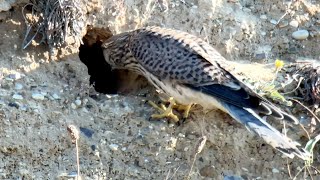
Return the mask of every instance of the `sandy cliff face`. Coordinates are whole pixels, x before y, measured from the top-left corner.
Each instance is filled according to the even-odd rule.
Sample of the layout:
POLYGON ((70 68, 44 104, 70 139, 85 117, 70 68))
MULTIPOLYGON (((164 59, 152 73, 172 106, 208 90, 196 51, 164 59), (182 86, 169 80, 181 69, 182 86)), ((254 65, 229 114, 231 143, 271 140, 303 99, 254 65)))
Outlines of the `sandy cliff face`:
MULTIPOLYGON (((67 38, 67 47, 53 52, 58 58, 50 61, 47 46, 39 43, 42 37, 36 37, 25 50, 21 48, 26 28, 21 10, 27 1, 3 1, 9 8, 0 11, 0 171, 0 179, 50 179, 72 177, 76 169, 75 149, 66 129, 71 123, 81 130, 79 145, 80 151, 80 169, 83 179, 211 179, 220 179, 238 175, 246 179, 262 178, 277 179, 289 179, 288 164, 294 176, 304 163, 297 159, 286 161, 281 155, 258 139, 224 113, 215 110, 205 114, 197 107, 186 122, 179 126, 169 124, 164 120, 149 120, 150 115, 155 112, 144 100, 158 100, 154 88, 144 84, 144 80, 139 77, 129 75, 125 72, 107 73, 100 83, 103 89, 113 89, 115 82, 119 83, 119 94, 105 95, 98 92, 91 86, 87 66, 78 58, 80 44, 72 38, 67 38), (127 89, 122 85, 129 77, 142 83, 138 86, 127 89), (196 155, 199 141, 204 135, 209 139, 200 153, 196 155)), ((201 1, 161 0, 154 1, 132 0, 95 0, 79 1, 77 5, 83 15, 79 38, 87 35, 83 42, 90 46, 99 39, 105 39, 112 35, 145 26, 154 25, 182 30, 198 36, 209 42, 227 59, 235 62, 256 63, 273 63, 276 58, 292 61, 307 58, 319 60, 319 36, 320 16, 319 3, 315 1, 294 3, 246 0, 213 1, 205 0, 201 1), (297 30, 307 30, 308 35, 307 39, 303 33, 297 30)), ((235 69, 236 74, 246 73, 251 77, 267 81, 273 78, 273 66, 259 65, 251 65, 235 69)), ((90 50, 85 55, 90 63, 99 60, 98 54, 90 54, 90 50)), ((300 135, 295 135, 295 139, 300 140, 300 135)), ((25 13, 30 16, 30 9, 25 13)))

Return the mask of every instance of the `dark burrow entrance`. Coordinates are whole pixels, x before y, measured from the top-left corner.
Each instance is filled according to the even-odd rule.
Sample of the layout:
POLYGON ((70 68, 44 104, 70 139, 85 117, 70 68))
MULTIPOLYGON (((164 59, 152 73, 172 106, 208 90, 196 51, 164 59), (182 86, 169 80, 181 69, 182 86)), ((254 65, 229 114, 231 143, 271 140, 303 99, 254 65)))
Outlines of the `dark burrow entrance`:
POLYGON ((79 49, 79 57, 82 62, 87 66, 90 77, 90 84, 94 87, 97 92, 105 94, 128 94, 134 93, 143 87, 147 87, 147 80, 140 76, 134 73, 124 70, 112 70, 110 65, 105 61, 103 54, 103 50, 101 46, 103 42, 112 36, 110 30, 102 28, 90 28, 89 26, 87 33, 83 38, 83 43, 79 49))

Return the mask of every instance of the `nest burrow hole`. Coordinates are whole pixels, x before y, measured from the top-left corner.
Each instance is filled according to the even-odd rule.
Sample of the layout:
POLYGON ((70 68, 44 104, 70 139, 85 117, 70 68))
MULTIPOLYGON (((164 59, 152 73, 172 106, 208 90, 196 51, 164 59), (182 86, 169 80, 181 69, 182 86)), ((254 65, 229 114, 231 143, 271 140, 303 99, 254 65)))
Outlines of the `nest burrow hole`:
POLYGON ((112 36, 111 30, 104 28, 95 28, 89 27, 86 34, 83 38, 83 43, 79 49, 79 57, 82 62, 87 66, 90 77, 90 84, 94 87, 97 92, 105 94, 125 94, 134 93, 143 87, 147 85, 147 81, 143 77, 132 72, 126 70, 122 70, 112 69, 110 65, 104 60, 103 50, 101 46, 103 43, 105 41, 112 36))

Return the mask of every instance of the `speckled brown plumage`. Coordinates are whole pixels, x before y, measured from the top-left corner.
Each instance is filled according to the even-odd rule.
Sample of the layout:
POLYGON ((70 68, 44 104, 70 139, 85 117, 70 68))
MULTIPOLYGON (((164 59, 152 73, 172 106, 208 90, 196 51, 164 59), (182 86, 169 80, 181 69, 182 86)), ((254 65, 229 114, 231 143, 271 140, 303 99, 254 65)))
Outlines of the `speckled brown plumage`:
POLYGON ((106 41, 103 45, 105 58, 108 63, 115 68, 120 68, 134 71, 144 76, 157 88, 170 96, 174 97, 179 103, 183 104, 198 103, 206 109, 218 108, 228 113, 239 122, 246 126, 249 130, 254 132, 264 139, 267 143, 283 153, 291 157, 295 155, 303 159, 309 158, 309 154, 303 149, 298 147, 296 143, 287 138, 261 118, 261 114, 266 115, 296 123, 298 123, 297 119, 277 107, 257 94, 227 71, 223 67, 226 60, 212 47, 207 43, 199 38, 190 34, 180 31, 157 27, 148 27, 116 35, 106 41))

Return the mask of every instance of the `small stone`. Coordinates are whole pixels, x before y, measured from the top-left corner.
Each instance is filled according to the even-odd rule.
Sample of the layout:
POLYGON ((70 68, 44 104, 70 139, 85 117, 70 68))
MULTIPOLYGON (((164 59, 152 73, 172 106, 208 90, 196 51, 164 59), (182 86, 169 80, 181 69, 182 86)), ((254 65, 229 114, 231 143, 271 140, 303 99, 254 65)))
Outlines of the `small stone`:
POLYGON ((15 87, 13 87, 17 90, 21 90, 23 87, 23 85, 19 83, 15 83, 15 87))
POLYGON ((77 173, 76 171, 72 171, 70 172, 66 175, 65 176, 65 177, 72 178, 76 178, 78 174, 77 173))
POLYGON ((263 36, 265 36, 267 33, 263 31, 262 30, 260 34, 263 36))
POLYGON ((15 80, 21 79, 21 74, 18 72, 17 72, 13 74, 9 74, 8 77, 9 78, 15 80))
POLYGON ((97 145, 92 145, 90 146, 92 151, 95 151, 97 149, 96 146, 97 145))
POLYGON ((10 1, 0 1, 0 12, 5 11, 6 11, 10 10, 11 6, 10 1))
POLYGON ((272 170, 273 173, 279 173, 280 171, 278 169, 274 168, 272 170))
POLYGON ((308 38, 309 34, 310 33, 306 30, 300 30, 293 32, 292 35, 293 38, 299 40, 303 40, 308 38))
POLYGON ((261 14, 260 19, 266 20, 267 18, 267 16, 266 15, 262 15, 261 14))
POLYGON ((288 24, 291 26, 295 28, 297 28, 299 26, 299 22, 295 20, 293 20, 288 24))
POLYGON ((29 110, 27 109, 29 108, 25 105, 21 105, 23 106, 20 106, 20 110, 25 111, 29 110))
POLYGON ((276 20, 272 19, 271 21, 270 19, 270 23, 274 24, 275 25, 279 24, 278 23, 276 20))
POLYGON ((61 99, 59 95, 55 93, 51 95, 53 96, 52 97, 56 100, 57 100, 61 99))
POLYGON ((242 167, 241 169, 246 172, 248 172, 250 171, 246 168, 242 167))
POLYGON ((237 31, 235 35, 234 34, 234 38, 238 41, 242 41, 244 39, 244 35, 242 31, 237 31))
POLYGON ((108 99, 112 98, 112 95, 105 94, 107 95, 105 95, 108 99))
POLYGON ((262 60, 266 59, 267 55, 266 57, 266 53, 258 53, 256 54, 255 55, 255 59, 258 60, 262 60))
POLYGON ((119 146, 116 144, 110 144, 109 147, 111 150, 116 151, 118 150, 119 146))
POLYGON ((43 96, 47 96, 48 93, 46 92, 40 92, 43 96))
POLYGON ((290 24, 286 21, 282 21, 277 25, 281 28, 283 28, 288 26, 290 24))
POLYGON ((251 9, 247 8, 243 8, 243 11, 249 13, 247 12, 251 12, 251 9))
MULTIPOLYGON (((4 84, 0 84, 0 87, 3 89, 10 90, 11 89, 10 84, 11 83, 2 83, 4 84)), ((2 95, 1 91, 0 94, 1 92, 0 96, 5 96, 3 95, 2 95)))
POLYGON ((18 104, 15 102, 10 102, 8 105, 8 106, 17 108, 18 110, 19 108, 19 104, 18 104))
POLYGON ((32 98, 36 100, 44 100, 45 96, 41 93, 32 93, 32 98))
POLYGON ((224 176, 224 179, 222 180, 244 180, 242 177, 233 175, 228 175, 224 176))
POLYGON ((168 150, 174 150, 176 148, 177 142, 177 138, 173 137, 170 137, 169 143, 167 147, 165 148, 168 150))
POLYGON ((14 99, 19 100, 23 100, 23 96, 19 94, 15 94, 11 97, 14 99))
POLYGON ((90 129, 82 127, 80 127, 80 132, 81 132, 86 136, 90 138, 92 138, 92 137, 94 133, 94 131, 90 129))
POLYGON ((204 177, 206 177, 213 178, 215 175, 215 170, 213 166, 206 166, 201 169, 200 170, 200 175, 204 177))
POLYGON ((82 101, 78 99, 77 100, 76 99, 74 103, 76 104, 74 105, 81 106, 82 102, 82 101))
POLYGON ((71 103, 71 107, 72 109, 76 109, 77 107, 75 103, 71 103))

